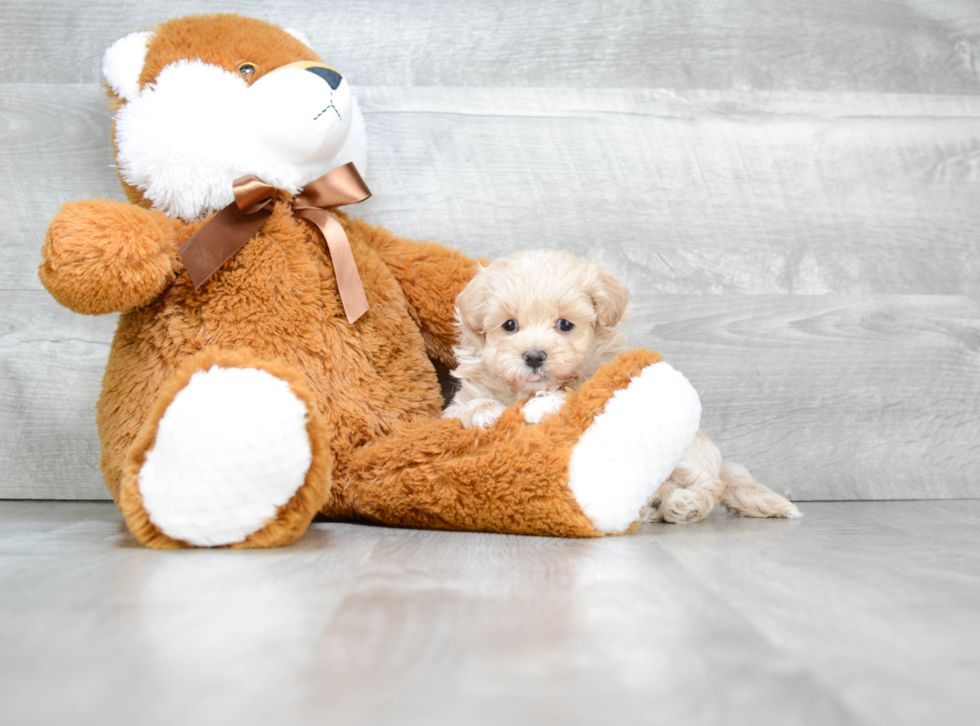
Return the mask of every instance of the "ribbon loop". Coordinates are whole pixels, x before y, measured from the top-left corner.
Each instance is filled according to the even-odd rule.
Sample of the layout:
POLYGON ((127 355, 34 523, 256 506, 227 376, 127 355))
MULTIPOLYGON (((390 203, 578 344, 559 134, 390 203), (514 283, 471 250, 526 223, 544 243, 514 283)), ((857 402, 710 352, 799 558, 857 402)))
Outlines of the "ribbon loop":
POLYGON ((253 214, 275 202, 277 194, 275 187, 264 182, 254 175, 247 175, 236 179, 233 183, 233 191, 236 205, 240 211, 246 214, 253 214))
MULTIPOLYGON (((307 184, 293 202, 293 214, 315 224, 325 239, 334 267, 338 288, 348 321, 352 324, 367 311, 368 305, 349 241, 342 225, 327 208, 360 202, 371 196, 370 191, 351 162, 307 184)), ((235 201, 218 212, 181 246, 178 251, 195 289, 199 289, 207 279, 255 235, 266 221, 278 196, 278 190, 252 174, 235 179, 233 186, 235 201)))
POLYGON ((294 208, 315 208, 334 207, 361 202, 370 197, 371 193, 352 162, 318 178, 307 184, 296 198, 294 204, 294 208), (336 173, 344 169, 344 173, 336 173))

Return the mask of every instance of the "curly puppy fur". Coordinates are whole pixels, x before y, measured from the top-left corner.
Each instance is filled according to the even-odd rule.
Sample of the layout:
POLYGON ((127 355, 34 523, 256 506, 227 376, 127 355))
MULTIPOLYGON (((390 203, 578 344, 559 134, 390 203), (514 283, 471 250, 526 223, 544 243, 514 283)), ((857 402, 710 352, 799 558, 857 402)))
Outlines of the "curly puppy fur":
POLYGON ((452 374, 461 381, 461 387, 444 416, 460 419, 464 425, 485 428, 507 407, 523 397, 539 394, 556 394, 563 389, 578 389, 602 364, 613 360, 622 349, 625 337, 616 330, 629 299, 629 291, 608 271, 596 264, 585 263, 569 253, 539 250, 516 254, 479 268, 473 280, 456 299, 458 344, 453 348, 458 366, 452 374))
MULTIPOLYGON (((479 268, 476 275, 456 299, 457 346, 453 349, 459 366, 452 372, 461 385, 443 417, 459 419, 465 427, 489 428, 506 408, 524 398, 529 398, 523 409, 526 423, 536 423, 562 406, 566 390, 576 390, 603 364, 620 354, 626 339, 616 328, 624 321, 630 293, 610 271, 563 251, 535 250, 515 254, 479 268)), ((752 479, 743 466, 723 463, 718 448, 700 431, 686 457, 644 507, 643 520, 693 523, 705 517, 720 501, 733 513, 747 516, 796 518, 802 515, 795 505, 752 479)))

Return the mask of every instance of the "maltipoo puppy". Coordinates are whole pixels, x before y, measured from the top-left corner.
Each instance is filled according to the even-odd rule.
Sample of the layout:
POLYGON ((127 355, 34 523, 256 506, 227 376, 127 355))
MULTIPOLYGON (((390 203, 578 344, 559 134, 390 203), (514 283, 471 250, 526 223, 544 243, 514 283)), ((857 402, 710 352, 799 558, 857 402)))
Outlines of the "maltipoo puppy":
MULTIPOLYGON (((483 266, 456 299, 456 322, 458 343, 454 350, 458 367, 452 372, 461 385, 443 416, 459 419, 465 427, 489 427, 506 408, 526 398, 522 412, 530 425, 559 410, 569 392, 577 390, 602 364, 611 361, 623 348, 625 337, 616 329, 624 320, 630 293, 609 270, 564 252, 537 250, 518 253, 483 266)), ((756 517, 800 517, 800 512, 792 503, 753 480, 743 466, 723 463, 717 447, 700 431, 686 457, 649 501, 643 512, 643 520, 688 523, 702 519, 720 502, 726 504, 731 512, 756 517)))

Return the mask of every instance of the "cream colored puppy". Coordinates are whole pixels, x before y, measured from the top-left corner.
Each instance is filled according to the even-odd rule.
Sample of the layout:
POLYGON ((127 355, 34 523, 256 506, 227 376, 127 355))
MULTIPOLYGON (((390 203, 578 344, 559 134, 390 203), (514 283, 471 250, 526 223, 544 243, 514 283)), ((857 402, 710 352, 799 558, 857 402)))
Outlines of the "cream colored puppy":
POLYGON ((533 397, 525 409, 525 419, 533 423, 560 406, 566 389, 576 389, 603 364, 615 358, 626 338, 615 328, 621 322, 630 294, 613 274, 596 264, 588 264, 568 253, 542 250, 519 253, 496 261, 481 269, 456 300, 458 345, 454 348, 457 366, 453 374, 462 384, 443 416, 461 419, 464 426, 487 427, 509 406, 528 396, 533 397))
MULTIPOLYGON (((454 349, 458 367, 452 373, 462 384, 443 416, 459 419, 465 427, 489 427, 506 408, 527 397, 522 409, 526 421, 533 424, 560 408, 568 390, 577 390, 603 363, 611 361, 622 349, 626 339, 616 328, 624 319, 630 293, 609 270, 564 252, 539 250, 517 253, 482 267, 456 300, 458 344, 454 349)), ((643 509, 644 521, 696 522, 708 514, 719 502, 726 504, 731 512, 756 517, 800 517, 800 512, 792 503, 758 483, 739 465, 724 465, 717 447, 699 431, 689 453, 643 509)))

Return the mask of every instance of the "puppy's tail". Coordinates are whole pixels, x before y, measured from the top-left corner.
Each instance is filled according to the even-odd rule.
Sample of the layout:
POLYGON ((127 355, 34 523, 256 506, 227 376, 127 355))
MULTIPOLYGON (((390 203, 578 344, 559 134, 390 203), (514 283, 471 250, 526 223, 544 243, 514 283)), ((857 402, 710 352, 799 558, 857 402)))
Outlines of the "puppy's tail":
POLYGON ((727 507, 730 513, 750 517, 769 518, 767 517, 798 518, 803 515, 794 504, 753 479, 745 467, 738 464, 724 463, 720 469, 720 478, 727 485, 719 500, 727 507))

